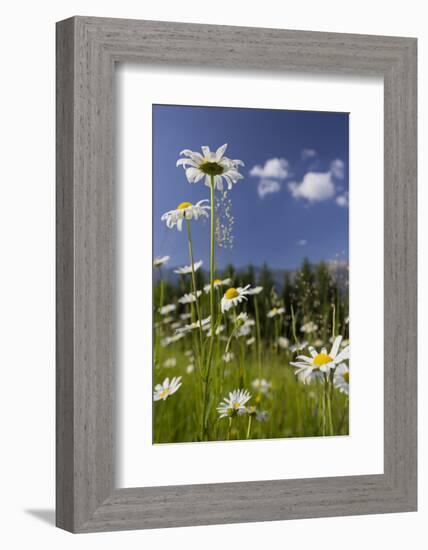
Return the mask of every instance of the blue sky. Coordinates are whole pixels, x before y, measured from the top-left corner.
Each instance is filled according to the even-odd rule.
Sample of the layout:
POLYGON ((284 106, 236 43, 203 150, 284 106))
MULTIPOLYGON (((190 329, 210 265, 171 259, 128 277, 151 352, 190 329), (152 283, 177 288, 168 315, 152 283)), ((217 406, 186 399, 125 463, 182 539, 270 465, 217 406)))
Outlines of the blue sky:
MULTIPOLYGON (((256 266, 266 263, 274 268, 296 268, 305 257, 314 262, 348 256, 348 174, 349 118, 347 113, 339 113, 212 107, 153 105, 154 256, 167 255, 171 257, 170 266, 189 264, 186 233, 167 228, 160 219, 162 214, 185 201, 194 203, 209 196, 209 190, 202 181, 195 184, 188 183, 183 169, 175 166, 181 150, 186 149, 199 150, 203 144, 215 150, 224 143, 228 143, 226 157, 244 160, 245 166, 240 171, 244 176, 229 193, 234 221, 234 245, 232 249, 218 248, 215 261, 220 269, 230 262, 240 268, 251 263, 256 266)), ((209 264, 209 222, 191 221, 196 260, 203 259, 205 269, 209 264)))

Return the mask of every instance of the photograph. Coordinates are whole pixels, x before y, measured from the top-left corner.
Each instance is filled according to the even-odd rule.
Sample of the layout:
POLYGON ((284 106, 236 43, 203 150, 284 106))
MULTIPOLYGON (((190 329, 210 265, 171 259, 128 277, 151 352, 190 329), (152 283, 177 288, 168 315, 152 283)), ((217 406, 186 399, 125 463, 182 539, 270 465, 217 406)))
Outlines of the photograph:
POLYGON ((205 106, 153 105, 153 443, 172 443, 349 435, 349 305, 348 270, 349 210, 348 167, 349 113, 298 111, 205 106))

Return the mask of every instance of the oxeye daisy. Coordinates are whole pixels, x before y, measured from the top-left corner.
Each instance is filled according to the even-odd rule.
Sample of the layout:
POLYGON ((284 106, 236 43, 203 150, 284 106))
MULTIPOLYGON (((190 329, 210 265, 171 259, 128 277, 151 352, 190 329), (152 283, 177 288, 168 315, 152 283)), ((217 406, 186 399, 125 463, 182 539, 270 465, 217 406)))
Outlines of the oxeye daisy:
POLYGON ((267 317, 269 318, 273 318, 277 316, 283 315, 285 312, 285 308, 283 307, 279 307, 281 308, 274 307, 267 313, 267 317))
POLYGON ((202 153, 196 152, 186 149, 179 154, 188 158, 180 158, 177 162, 177 166, 183 166, 189 183, 196 183, 205 178, 205 185, 211 188, 211 177, 214 181, 214 188, 223 191, 223 178, 229 191, 237 181, 243 177, 239 172, 239 166, 245 165, 240 159, 233 160, 224 156, 228 144, 224 144, 213 153, 208 146, 201 146, 202 153))
POLYGON ((332 346, 331 350, 328 354, 326 348, 322 348, 321 352, 318 353, 313 347, 309 347, 310 357, 301 355, 296 358, 301 361, 289 363, 297 369, 295 373, 302 382, 309 382, 314 378, 318 378, 321 373, 328 373, 343 361, 349 358, 349 346, 348 346, 339 352, 340 344, 342 340, 342 336, 337 336, 332 346))
POLYGON ((178 390, 182 384, 181 385, 181 381, 182 377, 174 377, 171 381, 167 377, 161 384, 157 384, 154 389, 153 400, 156 401, 162 400, 164 401, 178 390))
POLYGON ((231 362, 234 358, 234 353, 232 352, 225 352, 227 353, 223 354, 222 358, 225 363, 227 363, 231 362))
POLYGON ((263 289, 263 287, 261 286, 256 286, 256 287, 249 289, 248 294, 251 295, 258 295, 263 289))
POLYGON ((172 312, 176 309, 176 305, 174 304, 168 304, 158 309, 161 315, 167 315, 167 314, 172 312))
POLYGON ((187 334, 187 333, 197 329, 201 327, 203 329, 210 324, 211 318, 209 315, 207 318, 201 320, 201 322, 197 321, 179 328, 175 331, 178 333, 182 333, 187 334))
MULTIPOLYGON (((192 272, 192 267, 191 265, 189 266, 185 266, 174 269, 174 273, 183 275, 186 274, 191 274, 192 272)), ((203 262, 202 260, 195 262, 193 267, 195 272, 202 266, 203 262)))
POLYGON ((250 416, 255 418, 256 420, 261 422, 266 420, 268 416, 268 412, 266 411, 259 411, 256 406, 252 406, 246 407, 246 413, 250 416))
POLYGON ((336 369, 334 374, 333 383, 336 388, 342 393, 349 395, 349 369, 347 365, 342 362, 336 369))
POLYGON ((176 366, 177 365, 177 361, 175 357, 171 357, 171 358, 166 359, 163 364, 163 367, 166 368, 171 368, 176 366))
POLYGON ((233 287, 229 288, 225 293, 221 301, 221 309, 222 313, 229 310, 230 308, 234 307, 248 298, 245 296, 249 294, 250 285, 246 285, 248 286, 235 288, 233 287))
POLYGON ((165 256, 161 257, 155 257, 155 259, 153 261, 153 266, 156 267, 160 267, 169 261, 170 257, 168 256, 165 256))
POLYGON ((309 334, 310 333, 314 332, 318 329, 318 325, 311 321, 308 322, 301 326, 301 332, 309 334))
POLYGON ((173 343, 177 342, 178 341, 185 336, 183 333, 179 333, 172 336, 167 336, 161 340, 161 345, 162 347, 166 347, 173 343))
MULTIPOLYGON (((214 288, 221 288, 219 287, 230 285, 232 281, 230 278, 227 278, 222 280, 220 279, 215 279, 213 283, 214 288)), ((204 289, 205 293, 209 293, 211 288, 210 284, 208 284, 204 286, 204 289)))
POLYGON ((277 341, 279 347, 283 349, 287 349, 288 348, 290 343, 288 338, 281 336, 280 336, 277 341))
POLYGON ((181 298, 178 299, 178 302, 182 304, 187 304, 192 303, 196 301, 196 297, 199 298, 202 293, 200 290, 198 290, 195 298, 195 294, 193 293, 184 294, 181 298))
POLYGON ((199 201, 195 204, 188 202, 183 202, 179 204, 175 210, 168 211, 161 216, 161 220, 166 222, 167 228, 173 228, 175 225, 180 232, 182 229, 183 220, 189 220, 194 219, 196 220, 200 217, 209 217, 208 211, 210 210, 210 206, 205 204, 208 200, 206 199, 199 201))
POLYGON ((267 394, 272 387, 272 384, 265 379, 259 379, 257 378, 253 380, 252 385, 253 389, 260 393, 265 394, 267 394))
POLYGON ((229 393, 228 397, 224 398, 217 408, 219 414, 219 418, 228 417, 232 417, 246 413, 246 409, 245 405, 251 398, 251 394, 246 390, 238 389, 229 393))

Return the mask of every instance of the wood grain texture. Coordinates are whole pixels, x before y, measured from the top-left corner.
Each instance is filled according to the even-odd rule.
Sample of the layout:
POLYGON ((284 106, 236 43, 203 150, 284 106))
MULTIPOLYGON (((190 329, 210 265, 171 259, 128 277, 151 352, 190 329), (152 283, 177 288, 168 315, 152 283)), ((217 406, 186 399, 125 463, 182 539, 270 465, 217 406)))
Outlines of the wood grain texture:
POLYGON ((83 532, 274 520, 309 517, 412 511, 417 507, 416 326, 416 39, 405 38, 127 20, 75 17, 57 24, 57 525, 72 532, 83 532), (334 72, 340 74, 383 75, 385 95, 385 237, 385 288, 384 433, 385 464, 383 475, 147 488, 114 489, 115 426, 114 415, 115 380, 115 205, 113 103, 115 62, 206 67, 208 58, 210 68, 250 71, 334 72))

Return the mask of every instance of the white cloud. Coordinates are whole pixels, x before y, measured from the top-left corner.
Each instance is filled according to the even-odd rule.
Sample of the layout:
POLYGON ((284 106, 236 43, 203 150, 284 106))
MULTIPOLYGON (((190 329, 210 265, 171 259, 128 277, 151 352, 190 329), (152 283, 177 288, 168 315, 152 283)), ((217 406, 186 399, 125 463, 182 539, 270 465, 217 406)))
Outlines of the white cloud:
POLYGON ((348 207, 349 205, 349 200, 348 193, 344 193, 343 195, 340 195, 336 197, 336 204, 341 207, 348 207))
POLYGON ((330 167, 330 171, 335 179, 343 180, 345 176, 345 164, 342 160, 338 159, 336 159, 331 162, 330 167))
POLYGON ((320 202, 332 198, 335 194, 335 187, 331 176, 332 176, 331 172, 322 173, 320 172, 309 172, 304 175, 302 182, 299 183, 295 182, 289 183, 288 187, 293 197, 297 199, 303 198, 311 202, 320 202))
POLYGON ((302 239, 298 241, 297 240, 297 244, 300 246, 306 246, 307 244, 307 240, 303 239, 302 239))
POLYGON ((260 198, 264 198, 265 195, 279 192, 281 189, 281 183, 275 180, 267 179, 261 179, 258 185, 258 186, 257 190, 260 198))
POLYGON ((259 177, 263 179, 268 179, 281 180, 285 179, 289 176, 289 172, 290 168, 289 163, 286 159, 282 158, 274 158, 266 160, 264 166, 256 165, 250 170, 249 174, 255 177, 259 177))

